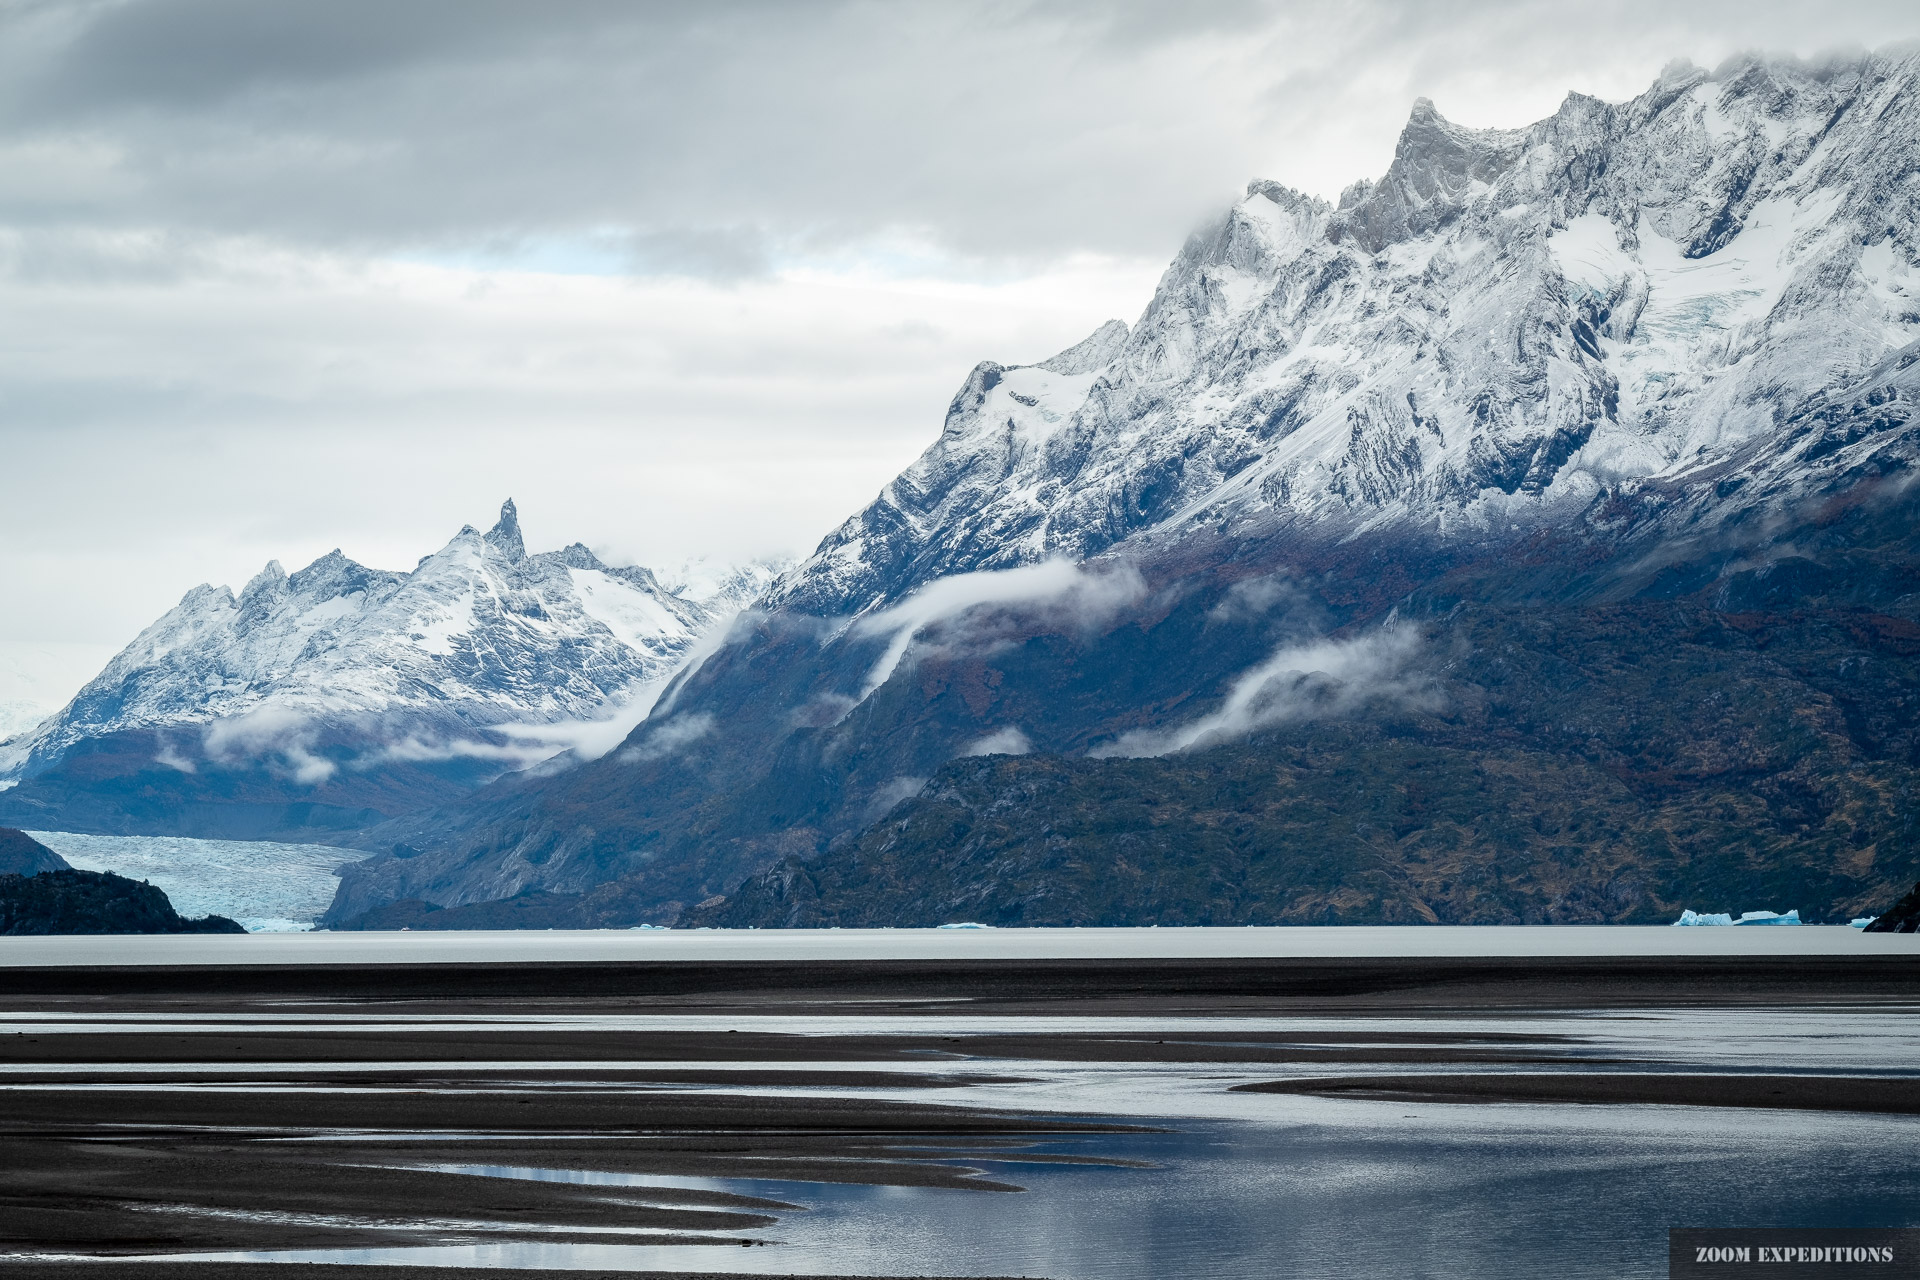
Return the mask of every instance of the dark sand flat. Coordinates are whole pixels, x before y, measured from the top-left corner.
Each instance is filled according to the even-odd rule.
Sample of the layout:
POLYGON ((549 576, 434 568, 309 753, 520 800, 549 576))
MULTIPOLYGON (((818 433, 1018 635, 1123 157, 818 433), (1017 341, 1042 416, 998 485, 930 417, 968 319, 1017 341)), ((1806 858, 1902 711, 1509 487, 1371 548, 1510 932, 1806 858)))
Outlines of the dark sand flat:
POLYGON ((1541 1074, 1372 1075, 1331 1079, 1277 1081, 1236 1086, 1236 1091, 1450 1103, 1657 1104, 1702 1107, 1732 1107, 1920 1115, 1920 1077, 1902 1077, 1675 1073, 1630 1073, 1589 1071, 1541 1074))
POLYGON ((1871 957, 1117 962, 911 962, 12 968, 0 970, 0 1012, 25 1018, 0 1030, 0 1243, 0 1277, 428 1279, 480 1270, 106 1261, 131 1255, 567 1240, 763 1248, 792 1203, 772 1195, 472 1176, 444 1165, 935 1188, 966 1196, 1016 1192, 1021 1160, 1103 1163, 1071 1152, 1073 1140, 1144 1126, 1092 1117, 1011 1114, 940 1103, 955 1085, 1023 1081, 1023 1064, 1099 1063, 1234 1068, 1377 1067, 1364 1075, 1275 1082, 1255 1089, 1429 1101, 1656 1102, 1916 1113, 1920 1092, 1910 1080, 1664 1074, 1659 1064, 1595 1059, 1576 1036, 1513 1031, 1511 1019, 1580 1008, 1777 1006, 1892 1007, 1920 1003, 1920 955, 1871 957), (1345 1025, 1292 1031, 1219 1030, 1204 1018, 1287 1014, 1346 1017, 1345 1025), (1073 1030, 1023 1018, 1152 1015, 1156 1030, 1073 1030), (993 1028, 958 1034, 919 1016, 993 1015, 993 1028), (1375 1015, 1431 1021, 1431 1032, 1369 1025, 1375 1015), (885 1035, 820 1020, 885 1017, 885 1035), (99 1262, 29 1261, 34 1253, 92 1254, 99 1262), (561 1027, 514 1020, 555 1014, 585 1021, 561 1027), (769 1030, 766 1018, 793 1018, 800 1035, 769 1030), (697 1027, 658 1020, 677 1014, 706 1015, 697 1027), (1508 1020, 1498 1031, 1474 1028, 1482 1015, 1508 1020))
MULTIPOLYGON (((519 1268, 510 1271, 489 1268, 313 1264, 298 1262, 175 1262, 14 1261, 1 1263, 8 1280, 188 1280, 499 1280, 506 1275, 528 1280, 740 1280, 734 1273, 657 1272, 519 1268)), ((793 1275, 782 1280, 851 1280, 855 1278, 816 1275, 793 1275)), ((881 1278, 881 1280, 918 1280, 912 1277, 881 1278)))
POLYGON ((811 1014, 925 1006, 927 1012, 1007 1013, 1221 1015, 1242 1012, 1415 1014, 1436 1011, 1834 1003, 1865 1005, 1920 999, 1920 947, 1909 952, 1850 955, 1162 960, 809 961, 553 962, 501 964, 0 967, 0 1003, 6 1010, 112 1008, 183 1012, 356 1007, 415 1013, 531 1012, 671 1010, 811 1014))

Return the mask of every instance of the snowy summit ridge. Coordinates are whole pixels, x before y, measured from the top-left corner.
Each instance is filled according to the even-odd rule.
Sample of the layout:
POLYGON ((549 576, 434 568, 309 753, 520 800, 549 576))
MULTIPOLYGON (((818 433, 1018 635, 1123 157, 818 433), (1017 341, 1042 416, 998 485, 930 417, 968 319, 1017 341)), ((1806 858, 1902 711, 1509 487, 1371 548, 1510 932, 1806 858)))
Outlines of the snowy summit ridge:
MULTIPOLYGON (((941 436, 924 455, 769 593, 768 604, 828 615, 871 610, 947 574, 1096 555, 1143 533, 1162 540, 1201 526, 1234 535, 1287 526, 1335 530, 1409 523, 1453 537, 1571 515, 1614 493, 1736 462, 1764 480, 1766 437, 1791 409, 1865 375, 1920 335, 1920 54, 1907 50, 1817 65, 1742 57, 1711 73, 1680 62, 1637 98, 1617 105, 1572 93, 1554 116, 1521 130, 1478 130, 1451 124, 1424 98, 1415 104, 1385 176, 1353 185, 1335 206, 1266 181, 1183 248, 1132 331, 1115 321, 1061 356, 1034 366, 978 365, 951 404, 941 436)), ((1778 490, 1760 483, 1741 502, 1778 490)))
POLYGON ((358 750, 454 751, 456 738, 496 726, 592 719, 667 674, 715 617, 709 609, 666 591, 646 568, 608 566, 581 543, 538 555, 527 552, 512 500, 485 534, 469 525, 408 574, 367 568, 333 550, 291 576, 272 561, 239 592, 203 583, 137 637, 60 712, 6 748, 14 779, 42 772, 83 741, 143 730, 157 733, 162 763, 190 773, 204 762, 256 755, 274 759, 298 781, 319 781, 333 774, 338 760, 319 754, 318 740, 366 736, 358 750))

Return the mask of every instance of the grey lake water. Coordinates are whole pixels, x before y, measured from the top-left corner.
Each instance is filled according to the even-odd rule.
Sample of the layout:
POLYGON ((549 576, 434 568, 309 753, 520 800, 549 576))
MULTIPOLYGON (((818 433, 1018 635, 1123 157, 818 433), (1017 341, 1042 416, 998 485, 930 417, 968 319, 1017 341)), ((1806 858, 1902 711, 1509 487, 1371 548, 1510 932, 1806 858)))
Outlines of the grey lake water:
MULTIPOLYGON (((992 930, 957 921, 940 930, 851 930, 739 932, 642 930, 646 940, 612 931, 442 935, 431 945, 412 935, 401 943, 376 935, 340 935, 282 942, 270 962, 347 959, 370 962, 489 960, 506 950, 526 953, 527 959, 678 958, 934 959, 978 955, 1030 958, 1157 955, 1228 958, 1271 954, 1322 957, 1435 955, 1850 954, 1909 945, 1890 935, 1864 935, 1832 925, 1792 928, 1539 927, 1354 927, 992 930)), ((309 931, 334 898, 339 866, 365 857, 364 851, 320 845, 34 831, 28 833, 81 869, 114 872, 158 885, 184 915, 220 914, 235 919, 257 934, 309 931)), ((192 952, 198 964, 237 954, 220 939, 208 946, 178 938, 145 945, 130 939, 121 944, 123 963, 143 963, 192 952)), ((1798 904, 1741 904, 1785 911, 1798 904)), ((251 954, 243 963, 270 961, 251 954)))

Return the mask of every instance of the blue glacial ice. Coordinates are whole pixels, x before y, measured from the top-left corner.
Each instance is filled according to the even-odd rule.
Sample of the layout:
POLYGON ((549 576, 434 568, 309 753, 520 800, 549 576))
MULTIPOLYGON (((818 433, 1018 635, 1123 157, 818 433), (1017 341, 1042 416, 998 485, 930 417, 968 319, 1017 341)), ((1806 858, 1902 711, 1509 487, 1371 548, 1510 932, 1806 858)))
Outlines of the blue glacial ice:
POLYGON ((1738 920, 1734 919, 1730 913, 1699 913, 1689 909, 1683 911, 1682 916, 1674 922, 1674 927, 1691 926, 1789 925, 1798 925, 1802 923, 1797 908, 1783 914, 1765 910, 1744 912, 1738 920))
POLYGON ((160 887, 183 916, 218 914, 236 919, 251 932, 307 931, 334 897, 337 866, 367 856, 359 851, 331 846, 163 837, 109 836, 54 832, 32 832, 32 837, 61 855, 76 869, 110 871, 160 887))

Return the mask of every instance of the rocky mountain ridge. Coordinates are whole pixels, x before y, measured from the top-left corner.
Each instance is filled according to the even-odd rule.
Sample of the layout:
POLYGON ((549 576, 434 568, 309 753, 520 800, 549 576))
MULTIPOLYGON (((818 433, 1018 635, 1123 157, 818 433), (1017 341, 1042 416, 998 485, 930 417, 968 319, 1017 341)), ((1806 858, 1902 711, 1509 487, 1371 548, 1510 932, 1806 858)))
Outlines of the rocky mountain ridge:
POLYGON ((582 544, 530 555, 510 499, 491 530, 465 529, 408 573, 369 569, 334 551, 289 576, 273 561, 237 594, 222 586, 200 585, 132 642, 58 714, 0 750, 9 790, 0 792, 0 809, 38 824, 215 835, 230 828, 198 828, 206 806, 319 805, 343 828, 426 800, 445 800, 481 779, 565 748, 567 726, 604 718, 663 679, 717 619, 714 610, 665 590, 647 568, 607 566, 582 544), (180 803, 135 814, 114 800, 115 789, 174 793, 180 803))
POLYGON ((1920 59, 1909 51, 1815 65, 1746 57, 1710 73, 1683 62, 1626 104, 1571 94, 1556 115, 1524 130, 1472 130, 1448 123, 1428 101, 1417 102, 1383 179, 1353 185, 1335 207, 1267 181, 1181 250, 1132 331, 1113 321, 1072 351, 1036 367, 977 366, 952 404, 938 442, 768 595, 774 606, 827 615, 879 607, 942 575, 1096 555, 1148 532, 1166 539, 1209 528, 1238 536, 1284 524, 1322 536, 1401 524, 1466 538, 1591 514, 1604 500, 1711 466, 1764 439, 1795 406, 1858 377, 1920 334, 1916 168, 1920 59))
POLYGON ((1180 252, 1136 325, 1113 323, 1042 365, 976 367, 930 449, 682 673, 619 753, 553 778, 504 780, 458 808, 392 826, 411 853, 350 868, 330 918, 342 922, 406 899, 458 912, 534 892, 544 921, 784 923, 857 917, 932 924, 945 899, 1043 919, 1032 903, 1079 901, 1079 924, 1187 919, 1210 858, 1325 857, 1311 893, 1286 875, 1217 906, 1215 919, 1654 919, 1704 867, 1822 910, 1867 904, 1912 879, 1920 853, 1899 797, 1914 785, 1920 578, 1912 477, 1919 466, 1920 54, 1894 51, 1820 64, 1741 58, 1713 72, 1679 64, 1627 104, 1578 97, 1527 130, 1464 130, 1417 103, 1387 173, 1328 205, 1264 182, 1180 252), (1291 762, 1307 744, 1332 753, 1343 739, 1357 791, 1325 791, 1291 762), (1113 826, 1095 802, 1126 767, 1161 801, 1113 826), (1073 885, 1108 885, 1118 858, 1159 888, 1102 906, 1073 885), (1562 837, 1556 797, 1572 778, 1605 822, 1562 837), (780 882, 839 888, 797 918, 760 869, 780 882), (1537 823, 1462 823, 1493 792, 1537 823), (1230 823, 1239 803, 1267 813, 1225 843, 1181 837, 1230 823), (980 755, 1010 758, 981 781, 955 781, 980 755))

